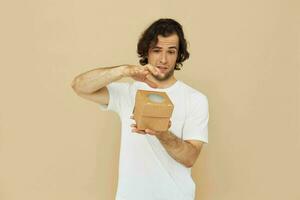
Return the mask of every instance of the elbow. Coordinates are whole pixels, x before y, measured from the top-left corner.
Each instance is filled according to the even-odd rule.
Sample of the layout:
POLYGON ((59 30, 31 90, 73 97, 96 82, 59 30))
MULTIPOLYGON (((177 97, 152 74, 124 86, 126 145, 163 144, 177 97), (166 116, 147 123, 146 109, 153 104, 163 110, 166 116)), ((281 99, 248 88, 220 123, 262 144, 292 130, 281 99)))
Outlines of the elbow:
POLYGON ((78 82, 77 78, 74 78, 71 84, 71 87, 77 94, 78 90, 78 82))
POLYGON ((75 77, 77 78, 74 78, 71 84, 71 88, 78 94, 79 93, 87 93, 81 90, 83 89, 80 89, 80 81, 81 81, 79 77, 75 77))
POLYGON ((71 84, 72 89, 75 90, 76 88, 76 78, 74 79, 73 80, 71 84))
POLYGON ((95 90, 91 87, 89 85, 82 77, 77 77, 75 78, 74 78, 71 84, 72 89, 78 94, 80 93, 81 94, 92 94, 97 90, 95 90))

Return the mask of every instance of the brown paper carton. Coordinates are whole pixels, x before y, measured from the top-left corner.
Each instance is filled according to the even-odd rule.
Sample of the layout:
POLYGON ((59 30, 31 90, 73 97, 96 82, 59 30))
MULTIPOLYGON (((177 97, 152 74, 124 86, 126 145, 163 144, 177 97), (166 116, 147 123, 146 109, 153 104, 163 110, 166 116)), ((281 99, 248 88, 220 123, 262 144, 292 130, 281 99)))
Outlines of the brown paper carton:
POLYGON ((172 114, 174 106, 168 96, 165 92, 150 91, 142 90, 138 90, 136 94, 135 101, 135 106, 133 115, 137 125, 137 128, 141 130, 145 130, 146 128, 157 131, 164 131, 168 130, 168 126, 170 118, 172 114))

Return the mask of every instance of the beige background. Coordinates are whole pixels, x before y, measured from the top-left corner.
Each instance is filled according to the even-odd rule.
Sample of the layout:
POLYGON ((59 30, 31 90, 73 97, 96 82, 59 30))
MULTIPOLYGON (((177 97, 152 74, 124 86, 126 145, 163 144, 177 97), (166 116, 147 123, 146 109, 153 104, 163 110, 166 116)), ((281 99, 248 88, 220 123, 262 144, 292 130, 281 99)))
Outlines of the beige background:
POLYGON ((118 1, 30 0, 2 2, 0 16, 1 27, 0 100, 0 200, 113 200, 116 190, 120 136, 119 138, 120 123, 116 113, 101 112, 96 104, 79 98, 71 89, 70 84, 73 78, 78 74, 96 67, 126 63, 137 64, 136 45, 140 33, 153 21, 161 17, 172 17, 182 23, 188 40, 191 57, 184 65, 184 70, 176 73, 177 78, 184 81, 208 96, 210 107, 209 144, 205 146, 193 170, 193 177, 197 185, 197 200, 251 200, 255 199, 268 200, 300 200, 300 135, 299 119, 300 53, 300 2, 296 0, 265 0, 161 1, 156 0, 148 1, 118 1))

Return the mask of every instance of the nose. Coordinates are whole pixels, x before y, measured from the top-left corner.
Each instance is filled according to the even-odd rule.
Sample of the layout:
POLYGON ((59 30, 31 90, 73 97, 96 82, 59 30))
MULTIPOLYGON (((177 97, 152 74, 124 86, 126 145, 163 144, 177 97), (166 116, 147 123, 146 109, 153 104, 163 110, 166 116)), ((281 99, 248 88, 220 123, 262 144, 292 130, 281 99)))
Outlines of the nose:
POLYGON ((167 56, 166 53, 162 52, 160 56, 160 63, 165 64, 166 64, 167 60, 167 56))

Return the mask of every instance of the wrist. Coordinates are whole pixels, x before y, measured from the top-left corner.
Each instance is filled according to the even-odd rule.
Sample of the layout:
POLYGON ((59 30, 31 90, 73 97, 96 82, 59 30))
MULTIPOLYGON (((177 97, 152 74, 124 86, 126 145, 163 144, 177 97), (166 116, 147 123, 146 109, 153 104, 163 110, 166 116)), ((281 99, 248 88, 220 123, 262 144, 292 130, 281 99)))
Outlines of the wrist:
POLYGON ((159 140, 163 142, 167 142, 169 139, 171 135, 171 132, 169 131, 164 131, 166 132, 162 132, 161 134, 155 136, 159 139, 159 140))
POLYGON ((125 64, 123 65, 121 65, 120 68, 122 77, 128 77, 129 75, 128 71, 129 73, 129 65, 125 64))

